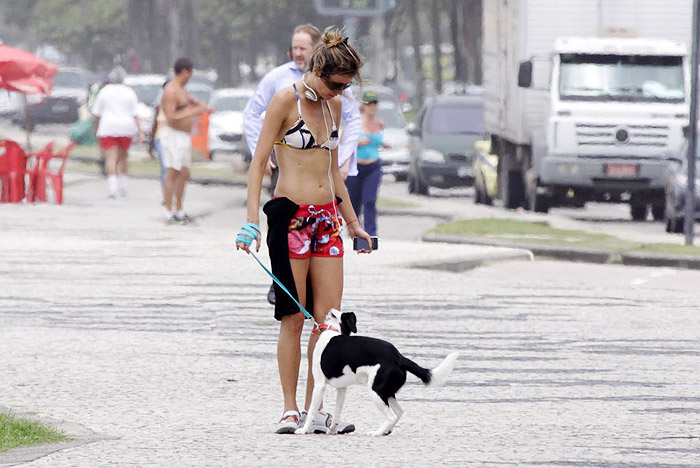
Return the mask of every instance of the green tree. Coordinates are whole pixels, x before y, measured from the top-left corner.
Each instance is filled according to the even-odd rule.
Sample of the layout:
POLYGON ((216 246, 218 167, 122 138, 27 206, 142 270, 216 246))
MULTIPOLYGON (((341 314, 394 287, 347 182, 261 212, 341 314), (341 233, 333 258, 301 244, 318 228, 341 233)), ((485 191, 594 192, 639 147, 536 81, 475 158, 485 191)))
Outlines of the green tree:
POLYGON ((72 57, 81 57, 93 69, 110 66, 115 56, 125 51, 128 41, 125 33, 127 17, 124 2, 109 0, 43 0, 35 5, 32 11, 32 24, 39 39, 56 45, 59 50, 72 57))

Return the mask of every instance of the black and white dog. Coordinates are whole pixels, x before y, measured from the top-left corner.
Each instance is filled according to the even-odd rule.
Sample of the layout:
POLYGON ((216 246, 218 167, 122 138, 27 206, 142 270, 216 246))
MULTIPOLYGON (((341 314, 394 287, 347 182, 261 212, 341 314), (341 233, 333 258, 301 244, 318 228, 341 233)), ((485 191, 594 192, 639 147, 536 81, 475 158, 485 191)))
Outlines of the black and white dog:
POLYGON ((368 434, 378 436, 390 434, 403 412, 396 399, 395 395, 405 383, 407 371, 415 375, 427 385, 441 385, 446 381, 454 366, 459 353, 452 353, 436 368, 432 370, 423 368, 404 356, 389 342, 374 338, 349 335, 357 332, 355 314, 331 309, 327 315, 313 354, 312 374, 315 382, 312 399, 304 426, 296 430, 296 434, 308 434, 323 397, 326 385, 331 385, 337 389, 337 399, 329 434, 336 434, 348 385, 365 384, 370 388, 372 400, 384 415, 386 419, 377 431, 368 434))

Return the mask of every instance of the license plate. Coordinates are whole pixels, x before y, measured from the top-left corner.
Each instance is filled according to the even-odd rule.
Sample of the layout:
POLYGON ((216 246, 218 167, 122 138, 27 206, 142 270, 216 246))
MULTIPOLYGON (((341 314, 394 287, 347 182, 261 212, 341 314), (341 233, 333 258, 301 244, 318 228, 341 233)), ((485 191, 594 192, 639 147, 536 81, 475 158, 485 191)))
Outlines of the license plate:
POLYGON ((457 173, 458 177, 466 177, 469 173, 469 168, 464 166, 458 168, 457 173))
POLYGON ((51 110, 56 113, 63 113, 68 111, 70 107, 66 104, 56 104, 51 107, 51 110))
POLYGON ((606 164, 605 169, 606 175, 613 177, 636 177, 638 174, 638 165, 634 164, 606 164))

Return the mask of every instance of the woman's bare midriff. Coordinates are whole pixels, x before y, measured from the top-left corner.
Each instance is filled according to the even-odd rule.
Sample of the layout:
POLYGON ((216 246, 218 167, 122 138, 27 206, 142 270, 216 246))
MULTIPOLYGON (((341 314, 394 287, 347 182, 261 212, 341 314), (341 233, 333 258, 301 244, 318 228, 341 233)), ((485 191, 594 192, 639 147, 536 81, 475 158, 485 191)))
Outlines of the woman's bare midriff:
POLYGON ((279 169, 279 178, 276 186, 275 197, 285 197, 298 204, 326 204, 332 201, 331 188, 329 178, 329 165, 330 159, 328 150, 319 148, 301 150, 280 145, 274 145, 279 169))

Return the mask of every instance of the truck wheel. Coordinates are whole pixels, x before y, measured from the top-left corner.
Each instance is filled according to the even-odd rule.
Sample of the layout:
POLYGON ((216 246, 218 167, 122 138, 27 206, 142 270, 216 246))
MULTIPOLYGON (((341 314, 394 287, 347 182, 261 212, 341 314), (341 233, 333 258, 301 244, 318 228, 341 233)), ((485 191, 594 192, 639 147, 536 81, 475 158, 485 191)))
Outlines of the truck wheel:
POLYGON ((528 196, 528 201, 530 210, 537 213, 548 213, 549 209, 549 200, 546 195, 540 194, 535 193, 528 196))
POLYGON ((666 218, 666 232, 671 233, 684 233, 684 217, 677 217, 673 216, 666 218))
POLYGON ((521 173, 514 171, 508 171, 504 174, 506 179, 504 182, 504 207, 508 209, 515 209, 523 205, 524 197, 524 185, 521 173))
POLYGON ((684 231, 684 226, 685 218, 683 217, 679 217, 675 219, 675 226, 673 232, 676 233, 683 233, 684 231))
POLYGON ((648 207, 647 204, 640 203, 638 204, 631 204, 630 207, 631 216, 634 221, 642 221, 646 220, 647 216, 647 211, 648 207))
POLYGON ((665 211, 665 207, 662 203, 661 205, 652 205, 651 210, 653 219, 656 221, 661 221, 664 219, 665 211))

